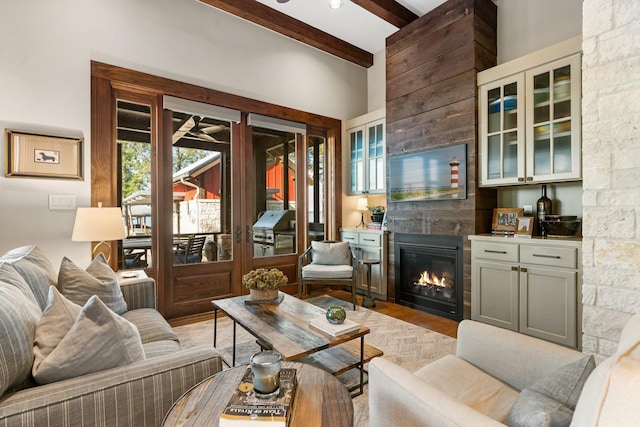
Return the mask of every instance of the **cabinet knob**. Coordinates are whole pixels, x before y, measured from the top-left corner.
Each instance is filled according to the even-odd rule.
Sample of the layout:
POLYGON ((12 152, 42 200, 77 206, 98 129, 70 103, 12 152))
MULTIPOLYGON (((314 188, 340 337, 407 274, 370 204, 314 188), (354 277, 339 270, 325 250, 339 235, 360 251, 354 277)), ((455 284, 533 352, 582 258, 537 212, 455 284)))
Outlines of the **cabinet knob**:
POLYGON ((527 177, 526 180, 529 181, 533 181, 533 177, 527 177))
POLYGON ((522 268, 521 266, 520 271, 526 273, 528 271, 527 268, 523 267, 522 268))
POLYGON ((526 180, 522 177, 519 177, 518 180, 518 182, 523 182, 526 180))
POLYGON ((518 267, 516 266, 512 266, 511 269, 513 271, 518 271, 518 267))

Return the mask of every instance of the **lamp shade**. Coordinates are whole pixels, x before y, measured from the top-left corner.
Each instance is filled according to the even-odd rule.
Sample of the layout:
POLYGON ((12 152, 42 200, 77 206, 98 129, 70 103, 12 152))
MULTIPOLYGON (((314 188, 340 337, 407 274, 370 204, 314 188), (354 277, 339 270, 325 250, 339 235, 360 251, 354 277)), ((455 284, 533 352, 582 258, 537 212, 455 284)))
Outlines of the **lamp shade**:
POLYGON ((76 217, 71 240, 75 241, 94 242, 92 241, 102 242, 122 239, 126 237, 126 233, 122 215, 121 209, 117 207, 82 207, 77 209, 76 217))
POLYGON ((366 211, 368 210, 367 205, 368 207, 368 200, 366 197, 362 197, 357 200, 356 210, 361 212, 366 211))

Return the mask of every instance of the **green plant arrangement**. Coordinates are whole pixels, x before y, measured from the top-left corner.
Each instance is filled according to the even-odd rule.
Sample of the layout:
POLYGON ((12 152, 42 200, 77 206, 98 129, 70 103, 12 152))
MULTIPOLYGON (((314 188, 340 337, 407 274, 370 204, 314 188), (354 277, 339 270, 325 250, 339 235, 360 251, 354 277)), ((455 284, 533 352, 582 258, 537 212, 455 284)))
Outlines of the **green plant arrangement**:
POLYGON ((247 289, 261 290, 272 289, 276 290, 284 286, 288 283, 288 278, 280 270, 273 268, 274 269, 259 268, 249 272, 242 277, 242 282, 247 289))
POLYGON ((383 214, 385 211, 385 207, 383 206, 367 206, 367 207, 371 213, 372 214, 383 214))

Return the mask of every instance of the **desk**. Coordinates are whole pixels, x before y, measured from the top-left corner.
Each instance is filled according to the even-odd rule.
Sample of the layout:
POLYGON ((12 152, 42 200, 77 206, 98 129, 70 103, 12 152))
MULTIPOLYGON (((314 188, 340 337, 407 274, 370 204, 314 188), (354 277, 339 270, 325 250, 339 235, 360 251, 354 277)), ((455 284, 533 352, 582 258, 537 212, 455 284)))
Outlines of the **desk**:
MULTIPOLYGON (((307 364, 292 362, 283 362, 282 366, 297 369, 297 376, 298 384, 294 400, 293 409, 289 427, 306 427, 310 426, 327 427, 353 427, 353 402, 347 390, 339 380, 326 372, 307 364)), ((246 369, 244 365, 222 371, 198 384, 176 401, 167 414, 162 425, 167 427, 172 426, 202 426, 217 427, 219 423, 219 417, 242 377, 246 369)))

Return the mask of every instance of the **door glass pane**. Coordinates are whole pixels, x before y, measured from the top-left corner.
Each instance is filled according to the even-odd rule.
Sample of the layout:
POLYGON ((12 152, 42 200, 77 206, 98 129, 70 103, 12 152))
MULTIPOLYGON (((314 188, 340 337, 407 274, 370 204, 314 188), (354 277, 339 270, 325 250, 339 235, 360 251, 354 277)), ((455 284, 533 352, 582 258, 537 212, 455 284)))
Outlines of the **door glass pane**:
POLYGON ((308 140, 307 175, 308 212, 309 224, 309 241, 314 240, 324 240, 325 230, 324 231, 325 217, 325 199, 326 177, 325 173, 326 149, 326 139, 322 136, 309 135, 308 140))
POLYGON ((369 190, 375 190, 384 188, 384 177, 383 166, 384 144, 383 125, 379 124, 368 128, 369 136, 368 140, 369 160, 369 190))
POLYGON ((551 153, 550 140, 549 125, 539 126, 534 128, 534 175, 543 175, 551 173, 551 153))
POLYGON ((501 178, 501 148, 500 135, 493 135, 488 138, 488 156, 487 160, 488 170, 488 178, 493 179, 497 179, 501 178))
POLYGON ((509 84, 504 87, 504 122, 503 129, 506 130, 513 129, 517 128, 517 110, 518 106, 517 89, 517 83, 516 82, 509 84))
POLYGON ((363 130, 358 130, 350 133, 350 156, 351 192, 364 191, 364 145, 363 130))
POLYGON ((550 104, 549 100, 550 84, 550 73, 545 73, 534 76, 533 80, 534 84, 534 123, 542 123, 550 120, 550 104))
POLYGON ((500 105, 501 99, 500 92, 500 88, 495 88, 488 91, 487 109, 488 113, 488 132, 491 133, 497 132, 501 130, 500 119, 500 105))
POLYGON ((151 106, 124 100, 116 100, 117 151, 118 155, 119 171, 118 190, 128 235, 122 242, 122 251, 119 250, 118 269, 136 269, 152 267, 151 240, 153 225, 151 219, 152 200, 151 191, 151 106))
POLYGON ((231 231, 230 146, 231 128, 229 122, 189 113, 173 112, 173 133, 172 138, 173 148, 172 183, 173 205, 173 237, 172 246, 174 265, 191 264, 205 262, 223 261, 231 259, 231 231))
POLYGON ((553 89, 554 109, 553 118, 556 119, 568 118, 571 114, 571 83, 570 66, 568 65, 555 70, 554 71, 554 85, 553 89))
POLYGON ((252 141, 255 177, 254 190, 254 203, 255 221, 253 225, 254 257, 263 257, 294 253, 295 247, 296 223, 295 225, 296 195, 295 186, 296 180, 295 133, 279 131, 265 128, 252 127, 252 141))
POLYGON ((554 124, 554 161, 553 165, 554 173, 562 173, 571 172, 571 120, 554 124))
POLYGON ((517 167, 518 142, 517 135, 517 130, 512 132, 506 132, 504 135, 504 158, 503 162, 504 166, 503 176, 506 178, 511 177, 517 177, 518 172, 517 167))

